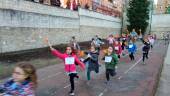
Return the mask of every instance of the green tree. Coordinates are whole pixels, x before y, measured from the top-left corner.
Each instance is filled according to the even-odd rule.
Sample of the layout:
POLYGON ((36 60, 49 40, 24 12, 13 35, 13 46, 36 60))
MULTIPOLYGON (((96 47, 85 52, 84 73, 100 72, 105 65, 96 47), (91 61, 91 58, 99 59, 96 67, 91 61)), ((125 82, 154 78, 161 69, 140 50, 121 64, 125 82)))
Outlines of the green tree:
POLYGON ((128 30, 131 31, 134 27, 138 33, 139 28, 140 29, 142 30, 142 34, 144 34, 144 31, 145 33, 147 27, 149 23, 148 24, 149 18, 149 14, 150 8, 149 10, 150 2, 151 1, 145 0, 129 0, 129 6, 127 10, 127 14, 128 20, 127 20, 129 24, 130 25, 127 25, 128 30))
POLYGON ((170 5, 169 5, 166 10, 166 13, 169 14, 170 14, 170 5))

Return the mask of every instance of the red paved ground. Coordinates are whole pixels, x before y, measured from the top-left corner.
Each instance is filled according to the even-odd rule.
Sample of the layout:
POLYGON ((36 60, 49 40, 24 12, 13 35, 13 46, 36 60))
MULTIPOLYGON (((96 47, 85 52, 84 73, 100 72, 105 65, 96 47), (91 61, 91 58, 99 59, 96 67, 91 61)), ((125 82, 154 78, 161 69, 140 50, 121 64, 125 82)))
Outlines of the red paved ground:
MULTIPOLYGON (((105 78, 105 71, 104 66, 103 64, 100 68, 100 72, 101 73, 97 74, 92 73, 92 79, 89 85, 86 82, 85 72, 79 72, 80 78, 81 79, 77 80, 75 86, 76 84, 75 90, 76 96, 153 96, 156 84, 157 84, 157 79, 160 72, 159 72, 163 63, 164 57, 166 52, 167 46, 164 46, 159 40, 155 46, 151 54, 150 52, 149 58, 146 65, 142 65, 142 62, 139 62, 128 74, 124 75, 122 74, 132 66, 137 61, 141 58, 141 50, 137 52, 135 61, 131 62, 128 57, 122 58, 118 67, 117 72, 117 77, 119 76, 123 76, 123 78, 119 80, 116 77, 111 79, 111 83, 108 85, 104 84, 105 78)), ((65 74, 63 68, 64 67, 62 64, 59 64, 38 70, 39 82, 39 86, 37 90, 37 96, 68 96, 68 93, 70 88, 68 79, 70 79, 65 74)))

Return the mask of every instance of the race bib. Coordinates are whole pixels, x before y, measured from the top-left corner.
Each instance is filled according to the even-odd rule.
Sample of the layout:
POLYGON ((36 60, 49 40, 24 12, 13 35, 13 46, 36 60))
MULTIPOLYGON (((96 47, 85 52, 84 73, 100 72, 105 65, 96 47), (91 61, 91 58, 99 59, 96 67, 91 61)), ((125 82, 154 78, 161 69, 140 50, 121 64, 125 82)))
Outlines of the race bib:
POLYGON ((132 48, 133 46, 134 45, 129 45, 129 48, 132 48))
POLYGON ((115 50, 119 50, 119 49, 118 45, 116 48, 115 46, 115 50))
POLYGON ((112 61, 112 57, 110 56, 105 56, 105 62, 110 63, 112 61))
POLYGON ((73 57, 69 57, 65 58, 65 63, 66 65, 70 65, 75 63, 75 58, 73 57))

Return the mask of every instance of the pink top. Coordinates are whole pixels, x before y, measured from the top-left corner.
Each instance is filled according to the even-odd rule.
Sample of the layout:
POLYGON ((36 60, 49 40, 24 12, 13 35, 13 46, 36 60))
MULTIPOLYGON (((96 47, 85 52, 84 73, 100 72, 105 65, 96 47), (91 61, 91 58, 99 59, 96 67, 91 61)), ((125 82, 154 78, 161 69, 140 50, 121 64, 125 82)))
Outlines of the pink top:
POLYGON ((65 71, 69 73, 73 73, 76 72, 76 67, 75 63, 79 65, 80 65, 80 66, 83 71, 85 67, 84 63, 81 62, 76 55, 72 54, 73 55, 69 55, 65 53, 61 53, 57 50, 52 50, 52 54, 53 54, 57 57, 58 57, 63 60, 64 60, 65 70, 65 71))
POLYGON ((116 54, 120 55, 122 52, 121 44, 116 44, 118 45, 114 44, 114 47, 116 54))

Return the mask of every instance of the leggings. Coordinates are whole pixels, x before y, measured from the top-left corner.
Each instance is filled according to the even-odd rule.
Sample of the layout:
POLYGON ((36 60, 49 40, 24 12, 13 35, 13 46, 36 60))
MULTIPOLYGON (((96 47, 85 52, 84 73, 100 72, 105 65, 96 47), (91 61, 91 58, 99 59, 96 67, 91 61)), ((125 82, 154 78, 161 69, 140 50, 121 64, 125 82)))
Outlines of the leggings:
POLYGON ((71 92, 75 91, 74 90, 74 78, 77 77, 77 73, 71 73, 69 74, 71 87, 71 92))
POLYGON ((135 55, 131 52, 129 55, 130 59, 133 60, 135 59, 134 56, 135 55))
POLYGON ((110 79, 110 75, 113 76, 115 76, 116 75, 115 68, 113 69, 106 69, 106 78, 108 82, 110 79))
POLYGON ((143 54, 143 61, 144 63, 146 57, 148 60, 148 52, 144 53, 143 54))
MULTIPOLYGON (((87 80, 91 80, 91 78, 90 74, 92 70, 87 69, 87 80)), ((99 67, 97 67, 94 69, 95 73, 99 73, 99 67)))

